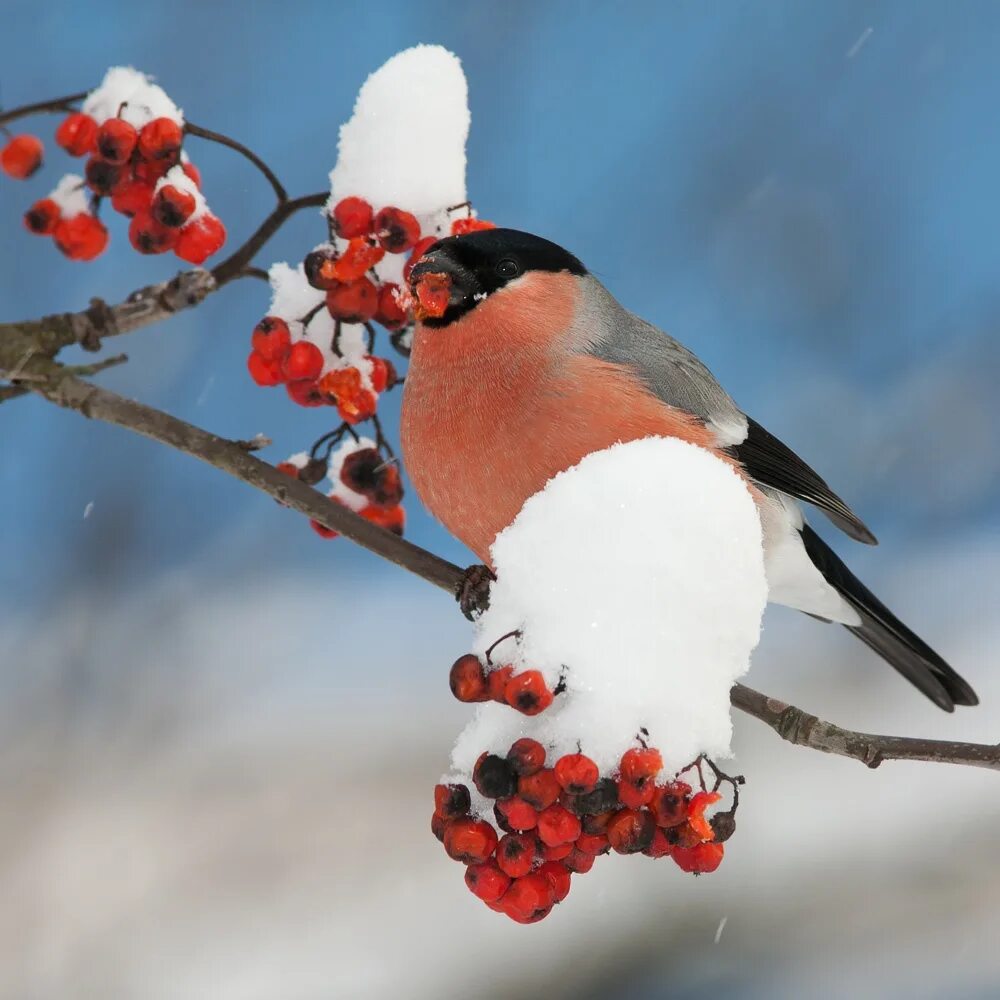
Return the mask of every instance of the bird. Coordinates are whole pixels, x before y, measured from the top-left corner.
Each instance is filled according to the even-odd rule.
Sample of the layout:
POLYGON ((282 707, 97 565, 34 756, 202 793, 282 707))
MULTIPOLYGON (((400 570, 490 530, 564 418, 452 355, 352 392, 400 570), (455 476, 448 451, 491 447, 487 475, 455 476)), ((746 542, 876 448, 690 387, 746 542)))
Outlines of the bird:
POLYGON ((542 237, 512 229, 492 228, 441 239, 426 249, 409 273, 416 318, 401 410, 401 447, 411 481, 425 508, 489 567, 493 539, 514 520, 524 503, 557 474, 576 465, 589 453, 649 436, 675 437, 708 450, 745 478, 760 515, 769 600, 844 626, 944 711, 979 703, 973 688, 863 584, 804 518, 802 502, 818 509, 853 540, 873 546, 878 542, 867 526, 805 461, 738 407, 705 365, 680 342, 626 309, 574 254, 542 237))

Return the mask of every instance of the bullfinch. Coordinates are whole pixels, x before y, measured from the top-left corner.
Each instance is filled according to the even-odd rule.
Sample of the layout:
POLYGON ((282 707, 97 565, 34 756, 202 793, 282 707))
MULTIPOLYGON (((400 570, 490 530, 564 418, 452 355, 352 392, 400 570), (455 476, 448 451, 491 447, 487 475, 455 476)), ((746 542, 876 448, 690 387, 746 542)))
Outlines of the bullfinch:
POLYGON ((418 319, 402 401, 401 438, 405 461, 415 489, 428 510, 489 566, 491 543, 547 481, 594 451, 648 436, 673 436, 707 449, 745 478, 760 513, 770 600, 845 626, 945 711, 979 703, 970 685, 861 583, 804 519, 800 500, 820 509, 838 528, 860 543, 876 544, 875 536, 810 466, 738 407, 709 371, 684 345, 624 308, 573 254, 544 238, 510 229, 492 229, 446 238, 432 245, 412 268, 409 281, 418 319))

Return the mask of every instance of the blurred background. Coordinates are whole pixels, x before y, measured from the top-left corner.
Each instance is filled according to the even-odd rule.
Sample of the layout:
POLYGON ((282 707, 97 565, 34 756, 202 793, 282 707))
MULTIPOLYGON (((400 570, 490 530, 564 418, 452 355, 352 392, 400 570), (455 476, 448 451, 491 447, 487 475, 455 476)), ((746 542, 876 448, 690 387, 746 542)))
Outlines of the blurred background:
MULTIPOLYGON (((190 458, 28 398, 0 409, 0 996, 15 998, 600 998, 870 996, 985 998, 1000 995, 998 781, 990 772, 892 763, 876 771, 785 745, 755 719, 736 717, 736 767, 748 777, 740 828, 718 873, 697 880, 644 860, 605 859, 544 924, 519 928, 475 902, 429 832, 432 790, 468 712, 450 699, 444 675, 471 632, 445 596, 343 542, 321 542, 298 516, 190 458)), ((359 84, 390 55, 417 42, 441 42, 462 57, 470 85, 469 192, 483 216, 552 237, 578 254, 627 305, 694 347, 745 408, 817 467, 881 537, 877 551, 835 540, 860 575, 973 682, 984 705, 946 717, 841 630, 770 610, 749 683, 846 726, 871 731, 995 742, 1000 736, 997 602, 1000 597, 1000 418, 996 87, 1000 10, 994 3, 457 3, 3 3, 0 34, 0 98, 8 107, 95 86, 108 65, 127 62, 156 75, 193 122, 231 134, 264 155, 294 194, 322 189, 359 84)), ((274 462, 318 438, 329 418, 252 385, 244 368, 250 330, 268 305, 265 286, 245 281, 121 345, 132 359, 103 382, 229 437, 272 436, 274 462)), ((50 141, 57 117, 29 122, 51 149, 48 169, 26 184, 0 183, 0 317, 12 319, 80 308, 96 293, 112 301, 171 272, 173 260, 138 257, 115 218, 110 251, 90 266, 71 263, 20 229, 20 215, 70 164, 50 141)), ((268 185, 239 157, 213 146, 193 149, 211 203, 238 241, 271 206, 268 185)), ((285 228, 260 261, 297 260, 322 237, 318 219, 302 216, 285 228)), ((409 497, 410 538, 460 563, 470 559, 409 497)))

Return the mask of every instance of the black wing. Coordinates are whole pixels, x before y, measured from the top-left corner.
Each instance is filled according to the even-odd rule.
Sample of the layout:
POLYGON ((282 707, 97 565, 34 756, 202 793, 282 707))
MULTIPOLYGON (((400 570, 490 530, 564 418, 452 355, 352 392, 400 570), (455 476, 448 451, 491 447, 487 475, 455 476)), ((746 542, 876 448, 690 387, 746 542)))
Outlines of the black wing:
POLYGON ((824 480, 790 449, 750 417, 748 421, 748 435, 744 441, 729 450, 740 461, 751 478, 760 483, 820 508, 834 524, 855 540, 872 545, 877 544, 877 540, 870 530, 830 488, 824 480))

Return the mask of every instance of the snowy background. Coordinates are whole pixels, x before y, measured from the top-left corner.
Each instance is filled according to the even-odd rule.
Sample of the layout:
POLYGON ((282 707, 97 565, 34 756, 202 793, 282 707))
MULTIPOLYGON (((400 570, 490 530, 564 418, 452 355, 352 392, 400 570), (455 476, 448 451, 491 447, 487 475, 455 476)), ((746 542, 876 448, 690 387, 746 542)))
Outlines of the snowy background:
MULTIPOLYGON (((750 780, 740 828, 720 872, 700 880, 626 860, 601 862, 545 924, 520 929, 478 905, 429 833, 430 791, 469 712, 448 697, 445 671, 471 634, 447 600, 343 543, 322 543, 290 513, 191 460, 28 399, 0 409, 0 649, 0 995, 19 998, 534 997, 604 998, 866 996, 987 998, 1000 991, 1000 872, 997 776, 914 765, 876 771, 787 747, 755 721, 737 718, 736 753, 750 780)), ((94 86, 108 65, 129 61, 157 75, 194 122, 228 131, 264 154, 294 193, 323 190, 341 124, 364 77, 399 48, 438 41, 462 56, 470 87, 469 189, 483 215, 557 239, 584 259, 626 304, 693 345, 745 407, 817 466, 881 537, 878 551, 837 541, 859 573, 971 679, 985 705, 946 718, 842 632, 771 610, 750 682, 859 729, 999 739, 1000 486, 996 189, 1000 157, 994 98, 1000 11, 990 3, 692 4, 299 4, 176 3, 157 13, 122 4, 4 3, 0 98, 12 105, 94 86)), ((324 431, 323 416, 253 387, 243 370, 250 330, 267 303, 265 286, 236 286, 167 326, 127 339, 133 364, 105 375, 106 383, 234 437, 266 430, 281 458, 324 431)), ((138 258, 116 222, 111 252, 90 266, 72 264, 18 230, 21 211, 68 166, 56 151, 50 168, 26 184, 0 183, 0 313, 11 318, 82 306, 96 292, 113 299, 163 274, 164 260, 138 258)), ((196 149, 216 210, 237 239, 271 204, 267 184, 227 150, 196 149)), ((273 241, 273 259, 298 258, 322 236, 304 216, 273 241)), ((410 503, 411 537, 461 562, 467 556, 410 503)))

